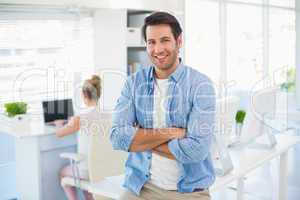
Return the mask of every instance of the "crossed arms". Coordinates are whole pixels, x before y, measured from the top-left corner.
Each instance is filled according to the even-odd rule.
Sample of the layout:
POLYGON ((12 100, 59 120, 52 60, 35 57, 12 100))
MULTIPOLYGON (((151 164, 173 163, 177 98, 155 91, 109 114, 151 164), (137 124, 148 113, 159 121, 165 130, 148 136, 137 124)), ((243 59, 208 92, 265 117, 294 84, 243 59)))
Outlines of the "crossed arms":
POLYGON ((172 159, 176 159, 178 162, 185 163, 194 163, 206 159, 209 154, 211 138, 213 131, 215 112, 215 97, 214 90, 210 81, 205 79, 205 84, 199 83, 194 90, 193 99, 193 106, 189 114, 189 117, 186 129, 173 127, 163 129, 139 128, 134 127, 134 123, 137 123, 136 114, 136 107, 134 103, 131 86, 127 80, 117 103, 113 117, 113 120, 110 138, 114 149, 132 152, 141 152, 149 150, 153 152, 172 159))
POLYGON ((152 152, 168 158, 170 159, 174 159, 175 161, 175 158, 170 151, 167 144, 171 139, 175 139, 177 138, 179 139, 184 138, 185 134, 185 129, 179 128, 168 128, 154 129, 150 129, 138 128, 136 132, 132 142, 129 149, 130 152, 140 152, 148 150, 152 150, 152 152))

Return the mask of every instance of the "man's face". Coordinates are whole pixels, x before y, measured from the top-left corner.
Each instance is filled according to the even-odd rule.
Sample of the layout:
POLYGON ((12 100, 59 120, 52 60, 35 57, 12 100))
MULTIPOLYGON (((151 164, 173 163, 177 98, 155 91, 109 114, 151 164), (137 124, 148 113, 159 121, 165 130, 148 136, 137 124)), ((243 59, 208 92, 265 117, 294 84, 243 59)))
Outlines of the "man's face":
POLYGON ((147 50, 148 54, 153 64, 160 70, 168 70, 177 65, 178 59, 179 50, 182 44, 182 38, 181 34, 176 41, 172 33, 170 25, 166 25, 162 24, 163 25, 153 25, 147 26, 146 30, 146 34, 147 42, 146 40, 147 50))

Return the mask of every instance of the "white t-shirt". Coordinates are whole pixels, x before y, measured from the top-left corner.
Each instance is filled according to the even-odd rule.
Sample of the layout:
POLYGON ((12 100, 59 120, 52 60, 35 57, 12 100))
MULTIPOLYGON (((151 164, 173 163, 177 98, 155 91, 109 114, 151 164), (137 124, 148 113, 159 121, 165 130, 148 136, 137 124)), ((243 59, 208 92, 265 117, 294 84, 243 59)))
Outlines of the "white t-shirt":
MULTIPOLYGON (((152 158, 150 172, 151 176, 149 182, 155 185, 160 188, 167 190, 177 190, 177 184, 180 174, 179 167, 176 161, 156 154, 152 152, 152 158)), ((153 128, 162 128, 166 127, 166 111, 167 95, 169 83, 168 85, 168 79, 156 79, 154 87, 154 98, 153 121, 153 128)))

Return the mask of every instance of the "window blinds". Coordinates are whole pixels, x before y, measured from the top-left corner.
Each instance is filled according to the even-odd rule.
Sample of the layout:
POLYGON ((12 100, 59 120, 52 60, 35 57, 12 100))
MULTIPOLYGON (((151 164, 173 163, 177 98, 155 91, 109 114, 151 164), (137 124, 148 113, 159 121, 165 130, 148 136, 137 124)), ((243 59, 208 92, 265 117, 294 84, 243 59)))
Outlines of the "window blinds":
POLYGON ((28 8, 16 12, 16 8, 3 11, 3 7, 0 11, 0 16, 7 16, 4 18, 0 18, 0 111, 3 111, 3 104, 7 102, 16 101, 26 101, 29 105, 29 109, 39 109, 41 100, 58 98, 69 98, 73 95, 76 85, 74 78, 74 73, 88 71, 92 71, 94 66, 93 57, 93 21, 91 16, 86 14, 64 12, 53 8, 44 13, 39 9, 28 10, 28 8), (23 18, 19 17, 22 15, 26 16, 23 18))

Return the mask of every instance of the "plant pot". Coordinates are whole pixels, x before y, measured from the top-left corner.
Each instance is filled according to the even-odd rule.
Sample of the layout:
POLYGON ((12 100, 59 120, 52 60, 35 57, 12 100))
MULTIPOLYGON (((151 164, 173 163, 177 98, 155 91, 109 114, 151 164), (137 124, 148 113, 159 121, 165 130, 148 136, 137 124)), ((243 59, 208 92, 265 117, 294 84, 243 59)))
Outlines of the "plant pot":
POLYGON ((228 146, 228 147, 232 147, 239 146, 241 143, 241 137, 242 133, 243 123, 236 123, 235 126, 235 133, 234 137, 233 137, 231 142, 228 146))
POLYGON ((15 125, 22 125, 29 124, 30 120, 30 116, 27 114, 22 114, 16 115, 12 117, 8 117, 8 115, 6 114, 1 117, 3 121, 4 122, 8 123, 14 126, 15 125))
POLYGON ((235 130, 235 136, 239 141, 241 137, 243 124, 241 123, 236 123, 235 130))

